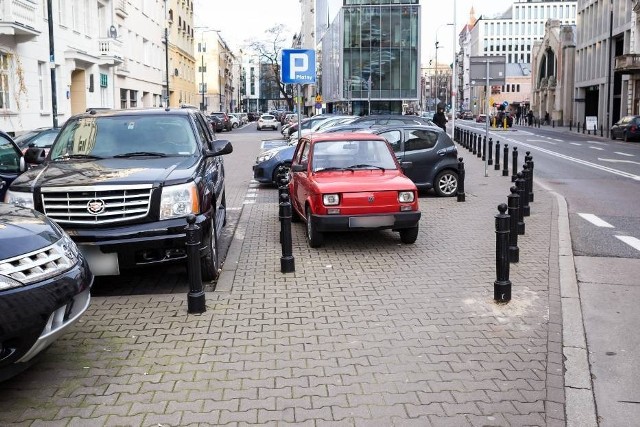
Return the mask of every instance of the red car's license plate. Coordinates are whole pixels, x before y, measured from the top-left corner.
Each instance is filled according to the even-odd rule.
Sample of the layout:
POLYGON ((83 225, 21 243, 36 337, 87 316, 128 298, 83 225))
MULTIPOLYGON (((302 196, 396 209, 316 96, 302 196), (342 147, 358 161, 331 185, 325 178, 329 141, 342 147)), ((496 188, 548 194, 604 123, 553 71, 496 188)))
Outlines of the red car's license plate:
POLYGON ((395 217, 391 215, 381 216, 359 217, 349 217, 349 227, 354 228, 371 227, 375 227, 392 226, 395 221, 395 217))

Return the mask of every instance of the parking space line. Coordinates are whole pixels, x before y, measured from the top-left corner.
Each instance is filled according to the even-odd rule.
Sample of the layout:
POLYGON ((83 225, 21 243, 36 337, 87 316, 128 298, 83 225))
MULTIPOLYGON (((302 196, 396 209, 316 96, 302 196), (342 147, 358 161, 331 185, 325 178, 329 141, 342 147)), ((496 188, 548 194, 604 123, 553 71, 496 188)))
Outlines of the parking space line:
POLYGON ((586 141, 591 144, 603 145, 607 145, 607 144, 602 142, 596 141, 586 141))
POLYGON ((581 146, 582 144, 580 143, 572 142, 569 144, 577 146, 581 146))
POLYGON ((578 213, 578 215, 587 221, 598 227, 611 228, 615 228, 615 227, 593 214, 583 213, 578 213))
POLYGON ((639 251, 640 251, 640 239, 631 236, 615 235, 615 237, 639 251))
POLYGON ((592 146, 588 148, 595 149, 601 151, 605 150, 604 149, 600 147, 595 147, 592 146))
POLYGON ((564 141, 560 139, 550 138, 553 139, 553 140, 558 142, 562 142, 564 141))
POLYGON ((635 155, 627 153, 621 152, 613 152, 616 154, 623 155, 621 156, 635 157, 635 155))

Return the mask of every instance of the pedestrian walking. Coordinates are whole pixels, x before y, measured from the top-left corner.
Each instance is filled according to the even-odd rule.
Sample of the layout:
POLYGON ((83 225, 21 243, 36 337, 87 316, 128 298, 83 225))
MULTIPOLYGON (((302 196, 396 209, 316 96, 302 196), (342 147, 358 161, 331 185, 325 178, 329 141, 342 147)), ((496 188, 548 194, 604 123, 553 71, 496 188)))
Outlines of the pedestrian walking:
POLYGON ((545 125, 549 125, 550 123, 550 119, 549 114, 546 110, 545 112, 544 121, 545 125))
POLYGON ((433 115, 433 119, 432 119, 434 123, 445 131, 446 131, 446 124, 448 121, 445 116, 444 112, 442 109, 438 109, 436 113, 433 115))
POLYGON ((528 113, 527 112, 528 126, 532 126, 533 124, 533 113, 530 109, 528 113))

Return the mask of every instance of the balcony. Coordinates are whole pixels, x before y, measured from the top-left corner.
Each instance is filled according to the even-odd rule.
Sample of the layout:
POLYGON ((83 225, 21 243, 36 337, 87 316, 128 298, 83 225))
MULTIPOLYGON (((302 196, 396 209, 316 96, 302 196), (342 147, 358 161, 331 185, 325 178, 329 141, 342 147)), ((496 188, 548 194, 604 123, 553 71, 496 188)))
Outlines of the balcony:
MULTIPOLYGON (((130 73, 129 64, 129 60, 125 58, 120 64, 118 64, 114 71, 116 75, 121 76, 128 76, 130 73)), ((163 84, 166 84, 166 80, 164 77, 164 73, 163 75, 163 84)))
POLYGON ((640 74, 640 54, 626 54, 619 56, 615 57, 614 70, 615 72, 619 72, 623 74, 640 74))
POLYGON ((112 38, 99 38, 98 41, 98 52, 103 64, 106 65, 118 65, 123 62, 122 55, 122 43, 116 39, 112 38))
POLYGON ((20 35, 35 36, 40 34, 39 28, 37 22, 38 1, 33 0, 0 0, 0 35, 20 35))
POLYGON ((126 0, 116 0, 115 2, 114 0, 115 9, 115 13, 120 17, 125 18, 128 16, 127 9, 127 4, 126 0))

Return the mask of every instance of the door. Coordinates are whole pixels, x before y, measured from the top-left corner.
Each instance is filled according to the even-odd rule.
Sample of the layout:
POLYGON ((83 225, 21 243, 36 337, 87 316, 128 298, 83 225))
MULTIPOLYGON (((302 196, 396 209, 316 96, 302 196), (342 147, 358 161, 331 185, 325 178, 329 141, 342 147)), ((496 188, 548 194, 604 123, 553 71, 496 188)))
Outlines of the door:
POLYGON ((71 110, 71 114, 78 114, 84 112, 86 109, 86 89, 87 85, 86 80, 85 70, 77 69, 71 72, 70 100, 71 110))
POLYGON ((0 201, 4 200, 5 193, 9 186, 17 177, 21 173, 20 166, 20 160, 22 156, 16 145, 10 140, 3 135, 0 135, 0 201))
POLYGON ((439 132, 435 130, 417 129, 405 129, 403 158, 405 162, 411 162, 412 166, 407 170, 406 175, 417 185, 422 186, 431 184, 433 180, 433 173, 434 165, 438 162, 439 158, 437 153, 435 153, 434 148, 437 142, 439 132))

